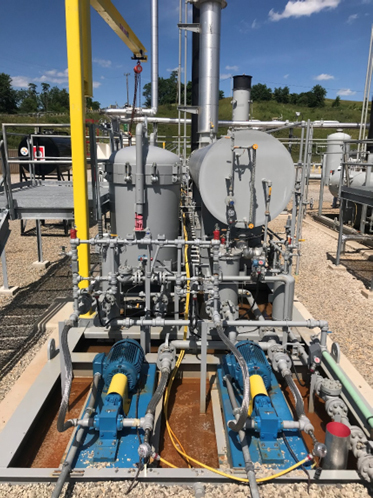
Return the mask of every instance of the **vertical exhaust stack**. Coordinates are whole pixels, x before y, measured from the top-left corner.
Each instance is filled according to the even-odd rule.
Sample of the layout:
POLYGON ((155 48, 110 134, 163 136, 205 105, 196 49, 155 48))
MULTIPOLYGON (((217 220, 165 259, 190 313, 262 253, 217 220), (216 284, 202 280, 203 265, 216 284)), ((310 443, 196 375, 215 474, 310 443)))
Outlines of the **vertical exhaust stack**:
POLYGON ((250 109, 250 105, 251 87, 252 76, 246 75, 237 75, 233 77, 233 88, 232 111, 232 121, 245 121, 249 120, 250 109))
POLYGON ((215 139, 217 131, 218 123, 219 88, 220 70, 220 40, 221 18, 221 9, 226 7, 227 4, 225 0, 197 0, 194 5, 200 9, 200 50, 199 73, 199 105, 198 124, 199 142, 200 148, 208 145, 215 139))

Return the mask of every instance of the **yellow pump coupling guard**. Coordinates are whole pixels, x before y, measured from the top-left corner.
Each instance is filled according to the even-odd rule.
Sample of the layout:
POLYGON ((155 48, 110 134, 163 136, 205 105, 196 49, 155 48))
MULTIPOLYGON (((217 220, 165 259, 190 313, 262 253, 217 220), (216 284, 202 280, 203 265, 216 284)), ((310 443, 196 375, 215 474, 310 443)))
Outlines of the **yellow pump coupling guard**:
POLYGON ((122 399, 124 412, 127 415, 130 405, 130 401, 128 395, 128 381, 127 376, 121 373, 118 373, 113 376, 107 394, 111 394, 114 393, 120 395, 122 399))
POLYGON ((249 406, 248 415, 251 416, 253 409, 253 405, 255 397, 259 394, 262 394, 268 396, 268 395, 263 379, 260 375, 251 375, 250 378, 250 404, 249 406))

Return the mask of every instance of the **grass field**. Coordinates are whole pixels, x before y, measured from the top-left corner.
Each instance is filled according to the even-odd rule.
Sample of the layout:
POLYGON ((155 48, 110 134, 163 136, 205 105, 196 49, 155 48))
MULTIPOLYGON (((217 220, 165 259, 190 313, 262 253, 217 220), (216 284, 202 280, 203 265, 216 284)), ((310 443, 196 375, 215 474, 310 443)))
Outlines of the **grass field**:
MULTIPOLYGON (((251 107, 251 118, 261 120, 269 121, 275 119, 294 121, 297 119, 296 112, 300 112, 300 119, 305 120, 334 120, 342 122, 347 122, 356 123, 360 122, 361 116, 362 103, 354 101, 340 100, 340 107, 332 107, 333 100, 326 99, 324 108, 312 108, 289 104, 280 104, 273 100, 268 102, 254 102, 251 107)), ((40 115, 27 116, 23 115, 0 115, 0 123, 69 123, 69 115, 56 115, 52 116, 40 115)), ((224 120, 230 120, 232 115, 231 97, 220 100, 219 105, 219 119, 224 120)), ((173 125, 159 125, 158 131, 159 137, 165 137, 166 142, 171 141, 171 137, 177 135, 177 126, 173 125)), ((177 118, 177 104, 170 105, 160 106, 158 116, 164 117, 177 118)), ((315 129, 314 138, 325 138, 334 130, 326 129, 315 129)), ((97 113, 91 113, 86 115, 88 119, 100 120, 105 117, 97 113)), ((19 138, 15 136, 9 140, 9 146, 14 148, 18 144, 19 138)), ((284 130, 275 134, 279 138, 288 136, 288 131, 284 130)), ((358 134, 358 130, 346 130, 353 138, 357 138, 358 134)), ((26 132, 24 128, 12 129, 13 132, 20 133, 26 132)), ((227 130, 226 128, 219 128, 219 135, 225 134, 227 130)), ((300 136, 300 130, 294 130, 294 136, 300 136)), ((190 136, 190 128, 188 125, 187 130, 187 135, 190 136)), ((31 128, 27 131, 32 132, 31 128)), ((188 113, 187 117, 191 117, 188 113)))

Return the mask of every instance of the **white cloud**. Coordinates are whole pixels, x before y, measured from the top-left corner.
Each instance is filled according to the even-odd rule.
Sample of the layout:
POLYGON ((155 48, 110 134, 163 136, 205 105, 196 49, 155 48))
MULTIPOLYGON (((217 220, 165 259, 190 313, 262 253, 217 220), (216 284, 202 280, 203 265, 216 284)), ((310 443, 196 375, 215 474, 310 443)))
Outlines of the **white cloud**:
POLYGON ((34 77, 33 81, 38 82, 47 82, 57 84, 66 84, 68 81, 68 70, 67 68, 63 71, 59 71, 56 69, 52 69, 44 72, 41 77, 35 78, 34 77))
POLYGON ((358 14, 353 14, 349 16, 347 20, 348 25, 349 24, 352 24, 359 16, 358 14))
POLYGON ((254 19, 251 25, 251 28, 254 29, 258 29, 260 26, 258 22, 257 23, 257 19, 254 19))
POLYGON ((100 79, 104 80, 106 78, 103 76, 101 76, 100 79))
POLYGON ((226 70, 231 71, 238 71, 239 67, 236 65, 231 66, 227 65, 225 68, 226 70))
POLYGON ((334 76, 333 76, 329 74, 323 73, 319 75, 314 77, 313 79, 319 81, 324 81, 331 80, 335 79, 334 76))
POLYGON ((24 76, 16 76, 12 77, 12 85, 15 87, 27 87, 30 82, 39 83, 49 83, 61 85, 64 85, 68 83, 68 70, 67 68, 63 71, 59 71, 56 69, 52 69, 44 72, 40 77, 32 78, 24 76))
MULTIPOLYGON (((173 67, 175 68, 167 68, 166 71, 169 72, 174 72, 174 71, 178 72, 178 67, 173 67)), ((184 71, 184 70, 182 67, 181 70, 182 74, 184 71)))
POLYGON ((286 5, 284 11, 281 13, 276 12, 272 8, 269 13, 269 17, 271 21, 278 21, 286 18, 308 16, 321 11, 325 9, 334 9, 340 4, 341 0, 289 0, 286 5))
POLYGON ((101 82, 95 81, 94 80, 92 84, 94 89, 99 88, 101 86, 101 82))
POLYGON ((28 87, 28 85, 31 81, 32 83, 32 79, 24 76, 12 76, 11 78, 12 82, 12 86, 15 87, 21 88, 28 87))
POLYGON ((228 73, 222 73, 224 74, 220 74, 220 80, 224 80, 232 78, 232 74, 228 73))
POLYGON ((290 74, 286 74, 282 77, 284 77, 284 79, 288 79, 289 75, 290 74))
POLYGON ((351 96, 356 94, 356 91, 354 91, 350 89, 340 89, 337 93, 337 95, 342 96, 351 96))
POLYGON ((111 60, 99 59, 100 58, 95 58, 94 57, 93 62, 100 66, 104 68, 110 68, 112 63, 111 60))

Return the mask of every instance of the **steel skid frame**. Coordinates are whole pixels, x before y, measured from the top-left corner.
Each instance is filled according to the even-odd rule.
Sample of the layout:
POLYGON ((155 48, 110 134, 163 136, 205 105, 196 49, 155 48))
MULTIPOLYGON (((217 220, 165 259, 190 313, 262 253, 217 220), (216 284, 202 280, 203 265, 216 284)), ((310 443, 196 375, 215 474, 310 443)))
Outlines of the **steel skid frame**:
MULTIPOLYGON (((16 458, 22 450, 38 418, 46 407, 46 402, 52 391, 60 383, 61 360, 59 352, 49 345, 45 363, 35 382, 19 404, 14 413, 0 434, 0 482, 22 483, 43 482, 56 482, 60 473, 60 468, 22 468, 13 466, 16 458)), ((214 378, 211 393, 211 398, 216 437, 219 466, 225 473, 238 478, 245 478, 244 469, 227 467, 230 458, 226 434, 221 397, 215 375, 220 364, 219 354, 207 354, 207 347, 201 355, 186 354, 182 364, 184 376, 201 377, 201 386, 206 386, 206 375, 214 378)), ((140 472, 139 479, 143 483, 182 484, 192 484, 196 482, 219 484, 232 481, 228 478, 200 468, 182 468, 178 469, 150 468, 140 472)), ((74 468, 69 475, 69 482, 79 482, 132 479, 136 471, 135 467, 119 468, 114 465, 113 467, 97 468, 74 468)), ((85 352, 73 352, 79 342, 84 336, 91 337, 94 333, 87 320, 86 325, 71 329, 69 336, 69 344, 73 366, 79 376, 92 376, 92 362, 97 353, 85 352)), ((356 470, 333 471, 329 470, 322 471, 321 476, 315 480, 315 471, 310 468, 309 473, 312 482, 323 484, 358 482, 364 483, 356 470)), ((285 475, 275 480, 279 483, 307 482, 307 477, 299 474, 285 475)), ((347 396, 341 395, 366 433, 358 406, 347 396)), ((154 434, 155 445, 159 442, 162 407, 158 405, 154 434)), ((141 331, 134 328, 128 331, 116 332, 117 336, 124 334, 138 339, 141 331)), ((295 330, 307 344, 311 336, 311 332, 304 329, 295 330)), ((95 329, 96 338, 112 338, 106 329, 95 329)), ((148 352, 145 359, 150 364, 156 363, 157 354, 148 352)), ((333 371, 324 363, 322 367, 327 376, 333 379, 333 371)), ((294 311, 296 318, 304 318, 295 306, 294 311)), ((161 330, 155 330, 155 339, 163 334, 161 330)), ((206 392, 201 391, 201 398, 206 398, 206 392)), ((204 406, 202 401, 201 410, 204 406)))

